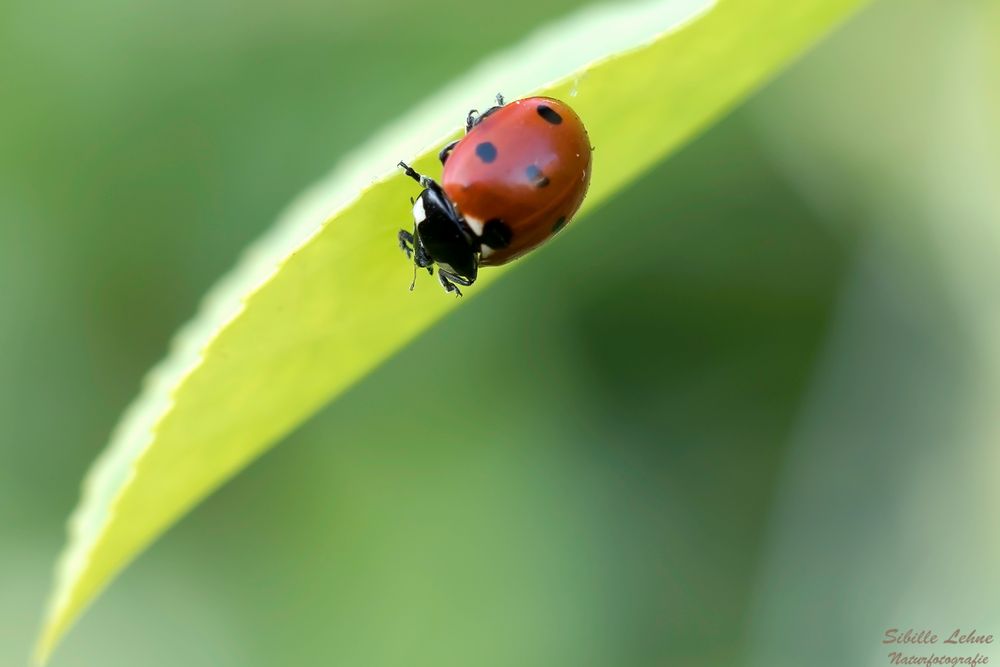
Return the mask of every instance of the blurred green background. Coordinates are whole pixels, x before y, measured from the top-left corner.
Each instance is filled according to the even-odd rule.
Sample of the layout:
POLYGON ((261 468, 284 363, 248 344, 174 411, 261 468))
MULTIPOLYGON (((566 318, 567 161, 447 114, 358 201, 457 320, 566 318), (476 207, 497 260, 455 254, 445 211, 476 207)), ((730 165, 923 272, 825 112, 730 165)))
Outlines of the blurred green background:
MULTIPOLYGON (((997 4, 989 1, 882 0, 844 27, 747 104, 430 331, 203 504, 125 573, 82 619, 55 656, 54 667, 161 665, 847 665, 888 664, 881 634, 889 627, 1000 632, 1000 541, 995 530, 1000 428, 1000 109, 997 4)), ((0 665, 25 663, 83 473, 178 326, 194 314, 199 298, 292 198, 366 136, 489 53, 585 3, 573 0, 472 3, 377 1, 259 3, 97 0, 85 3, 2 0, 0 4, 0 665)))

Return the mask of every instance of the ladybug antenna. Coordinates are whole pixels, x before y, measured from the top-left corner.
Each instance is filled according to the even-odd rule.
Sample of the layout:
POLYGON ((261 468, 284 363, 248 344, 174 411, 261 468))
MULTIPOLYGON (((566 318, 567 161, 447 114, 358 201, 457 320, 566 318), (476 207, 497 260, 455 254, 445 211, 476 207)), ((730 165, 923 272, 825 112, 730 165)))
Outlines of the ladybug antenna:
POLYGON ((414 261, 413 268, 413 276, 409 290, 412 292, 414 290, 415 286, 417 271, 417 265, 416 261, 414 261))
POLYGON ((504 106, 504 98, 502 94, 501 93, 497 93, 496 97, 497 105, 500 106, 504 106))
POLYGON ((410 177, 417 182, 424 188, 428 188, 433 181, 427 177, 418 173, 409 165, 402 161, 400 161, 397 166, 403 169, 406 176, 410 177))

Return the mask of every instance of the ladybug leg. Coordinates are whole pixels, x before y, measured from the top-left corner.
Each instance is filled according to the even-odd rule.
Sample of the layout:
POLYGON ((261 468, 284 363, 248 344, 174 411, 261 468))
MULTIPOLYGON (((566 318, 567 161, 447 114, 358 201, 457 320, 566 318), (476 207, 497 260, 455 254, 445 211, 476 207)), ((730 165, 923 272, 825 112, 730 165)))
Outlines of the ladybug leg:
POLYGON ((479 113, 477 109, 473 109, 468 112, 466 122, 466 132, 468 133, 476 123, 479 113))
POLYGON ((412 259, 413 257, 414 236, 408 231, 400 228, 398 235, 398 243, 400 248, 406 255, 408 259, 412 259))
POLYGON ((417 268, 426 268, 429 274, 433 275, 433 261, 420 241, 419 236, 406 230, 401 229, 398 234, 399 247, 404 251, 408 259, 413 259, 414 263, 414 275, 411 283, 410 290, 414 289, 417 268))
POLYGON ((455 278, 455 276, 439 269, 438 274, 439 281, 442 286, 448 293, 453 292, 459 297, 461 297, 462 293, 455 284, 453 284, 449 278, 455 278))
POLYGON ((441 149, 438 156, 441 163, 444 164, 452 151, 459 142, 455 141, 450 143, 441 149))
POLYGON ((417 267, 426 268, 429 274, 433 275, 433 260, 428 253, 425 247, 418 237, 415 246, 415 255, 414 259, 417 267))
POLYGON ((438 267, 438 275, 439 281, 447 292, 455 292, 457 296, 462 296, 462 293, 454 283, 464 286, 470 286, 474 283, 474 279, 469 279, 438 267))
POLYGON ((400 229, 398 236, 399 248, 404 251, 408 259, 413 259, 417 266, 421 268, 427 268, 429 273, 433 272, 431 268, 433 260, 428 254, 424 246, 420 241, 418 236, 415 240, 414 234, 404 229, 400 229))
POLYGON ((496 97, 497 105, 497 106, 502 107, 503 107, 505 103, 503 95, 501 93, 497 93, 496 97))

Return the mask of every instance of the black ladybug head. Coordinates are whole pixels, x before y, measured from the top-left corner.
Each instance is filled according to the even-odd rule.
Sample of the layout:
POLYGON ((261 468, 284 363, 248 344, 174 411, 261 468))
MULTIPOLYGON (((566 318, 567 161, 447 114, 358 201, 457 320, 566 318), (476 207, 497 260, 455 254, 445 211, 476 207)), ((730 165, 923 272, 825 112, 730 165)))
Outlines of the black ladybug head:
POLYGON ((479 242, 466 223, 457 212, 441 188, 435 183, 423 191, 414 203, 413 212, 417 235, 421 243, 434 262, 445 267, 451 272, 474 281, 478 273, 479 251, 479 242))

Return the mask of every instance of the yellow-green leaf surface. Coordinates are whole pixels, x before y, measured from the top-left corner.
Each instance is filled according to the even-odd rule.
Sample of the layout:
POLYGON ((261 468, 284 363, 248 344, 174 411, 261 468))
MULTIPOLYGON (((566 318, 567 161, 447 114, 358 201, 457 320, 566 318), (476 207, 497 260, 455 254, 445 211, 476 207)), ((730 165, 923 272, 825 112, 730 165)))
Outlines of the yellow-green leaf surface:
MULTIPOLYGON (((395 246, 395 232, 409 220, 409 199, 417 187, 393 167, 400 158, 413 159, 418 170, 438 175, 434 154, 442 142, 457 134, 466 109, 486 106, 498 90, 513 98, 536 92, 567 100, 586 122, 595 151, 591 192, 575 224, 585 224, 586 211, 616 193, 747 95, 865 0, 661 0, 589 9, 528 38, 524 43, 487 61, 367 143, 291 207, 275 227, 208 296, 198 317, 180 332, 168 357, 149 375, 142 394, 129 409, 85 481, 82 499, 70 522, 69 543, 58 566, 56 586, 36 654, 43 661, 80 612, 126 564, 189 509, 279 439, 461 302, 444 294, 427 274, 420 275, 416 292, 407 291, 412 271, 395 246)), ((486 270, 468 295, 474 296, 510 267, 486 270)))

